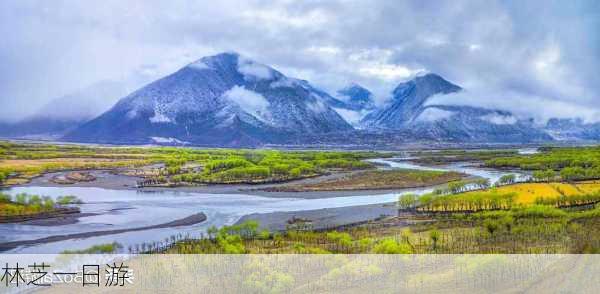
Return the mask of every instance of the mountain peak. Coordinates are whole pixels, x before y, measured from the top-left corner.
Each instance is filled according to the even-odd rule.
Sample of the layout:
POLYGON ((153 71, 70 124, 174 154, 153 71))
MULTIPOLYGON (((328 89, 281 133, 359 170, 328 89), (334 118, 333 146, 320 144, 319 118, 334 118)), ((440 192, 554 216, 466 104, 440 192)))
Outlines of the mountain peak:
POLYGON ((342 101, 347 104, 346 108, 354 110, 372 109, 374 106, 374 102, 372 97, 372 93, 367 89, 356 83, 352 82, 347 86, 337 91, 337 97, 342 101))
POLYGON ((421 96, 426 96, 428 97, 437 94, 446 94, 463 90, 460 86, 454 84, 446 80, 438 74, 432 73, 429 73, 416 77, 409 81, 400 84, 394 89, 393 94, 395 99, 408 97, 407 96, 417 87, 422 94, 421 96))
POLYGON ((227 145, 237 141, 236 134, 254 139, 261 142, 280 142, 288 139, 291 134, 315 134, 351 130, 351 126, 331 108, 323 103, 325 94, 306 83, 297 83, 295 79, 288 78, 271 67, 254 61, 236 53, 227 52, 200 59, 170 75, 153 82, 123 98, 109 111, 68 134, 65 138, 69 140, 97 142, 148 143, 154 137, 174 138, 195 144, 216 144, 227 145), (125 128, 132 135, 126 138, 122 135, 125 128))

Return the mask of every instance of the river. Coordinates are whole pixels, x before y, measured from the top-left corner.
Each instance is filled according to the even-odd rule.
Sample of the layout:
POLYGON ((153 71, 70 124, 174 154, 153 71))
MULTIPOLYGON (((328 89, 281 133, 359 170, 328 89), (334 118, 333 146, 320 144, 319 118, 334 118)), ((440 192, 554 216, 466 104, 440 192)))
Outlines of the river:
MULTIPOLYGON (((11 188, 5 192, 9 194, 26 193, 51 196, 75 195, 85 203, 80 205, 81 212, 93 215, 79 218, 78 223, 55 226, 45 226, 18 224, 0 224, 0 243, 25 240, 33 240, 47 237, 88 232, 144 227, 171 222, 202 212, 208 217, 206 221, 195 225, 155 229, 76 239, 18 247, 4 253, 59 253, 65 250, 75 250, 88 248, 94 245, 117 242, 123 245, 122 253, 127 252, 128 248, 144 243, 163 242, 172 236, 179 235, 193 237, 198 237, 209 227, 214 225, 218 227, 235 223, 244 215, 255 213, 266 213, 280 211, 297 211, 394 202, 402 193, 412 193, 421 194, 431 192, 433 188, 405 189, 395 193, 312 199, 290 198, 274 198, 240 194, 226 194, 194 193, 177 191, 143 192, 132 190, 112 190, 88 187, 45 187, 28 186, 11 188)), ((464 163, 453 164, 434 168, 416 165, 405 161, 394 161, 386 159, 375 159, 371 162, 387 164, 391 168, 405 168, 427 170, 448 170, 461 172, 490 179, 492 183, 501 177, 505 172, 474 167, 464 163)))

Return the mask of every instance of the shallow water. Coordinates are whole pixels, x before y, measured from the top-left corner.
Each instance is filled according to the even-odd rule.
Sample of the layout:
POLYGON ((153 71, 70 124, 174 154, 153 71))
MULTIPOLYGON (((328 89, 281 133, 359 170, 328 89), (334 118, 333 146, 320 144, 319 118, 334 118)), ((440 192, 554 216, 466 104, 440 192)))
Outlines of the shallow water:
MULTIPOLYGON (((85 203, 80 206, 82 213, 94 213, 98 215, 79 218, 79 223, 56 226, 38 226, 18 224, 0 224, 0 243, 12 241, 37 239, 45 237, 77 233, 140 227, 161 224, 184 218, 191 215, 202 212, 207 215, 207 221, 196 225, 171 228, 164 228, 55 242, 14 249, 8 252, 37 253, 58 253, 66 250, 83 249, 99 244, 117 242, 123 245, 122 251, 126 252, 128 247, 148 243, 164 241, 170 237, 179 234, 183 236, 197 237, 212 225, 219 226, 232 224, 245 215, 255 213, 266 213, 278 211, 297 211, 394 202, 400 194, 409 192, 419 194, 431 192, 433 188, 405 189, 397 193, 313 199, 283 198, 272 198, 240 194, 220 194, 192 193, 175 191, 143 192, 132 190, 113 190, 85 187, 15 187, 6 192, 10 194, 27 193, 56 197, 63 195, 75 195, 85 203)), ((393 168, 406 168, 426 170, 453 170, 487 178, 494 183, 504 172, 489 170, 458 164, 434 168, 415 165, 407 162, 396 162, 380 159, 371 161, 389 164, 393 168)))

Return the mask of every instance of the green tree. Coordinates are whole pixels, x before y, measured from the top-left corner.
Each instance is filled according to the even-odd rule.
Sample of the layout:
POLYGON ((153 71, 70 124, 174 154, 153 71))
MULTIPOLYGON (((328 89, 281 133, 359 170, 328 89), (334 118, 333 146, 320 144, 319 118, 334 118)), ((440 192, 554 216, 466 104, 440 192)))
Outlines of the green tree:
POLYGON ((398 202, 398 206, 402 209, 411 210, 415 208, 417 203, 417 195, 412 193, 409 193, 399 196, 398 202))
POLYGON ((500 177, 497 183, 498 186, 503 185, 511 184, 515 183, 516 179, 516 175, 514 174, 508 174, 500 177))
POLYGON ((438 246, 437 246, 440 236, 440 232, 436 229, 434 229, 429 232, 429 236, 432 242, 432 246, 434 251, 436 251, 438 246))

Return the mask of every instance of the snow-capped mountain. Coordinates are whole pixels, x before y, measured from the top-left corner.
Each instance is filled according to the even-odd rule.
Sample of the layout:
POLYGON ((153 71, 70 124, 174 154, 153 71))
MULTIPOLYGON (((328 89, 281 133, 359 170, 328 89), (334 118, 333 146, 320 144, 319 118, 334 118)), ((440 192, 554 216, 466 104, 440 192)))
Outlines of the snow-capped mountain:
POLYGON ((542 131, 535 128, 531 120, 520 120, 507 111, 494 110, 477 107, 450 105, 428 105, 429 99, 435 95, 443 95, 462 91, 461 87, 451 83, 436 74, 426 74, 404 83, 399 84, 393 91, 391 101, 385 106, 370 113, 363 118, 361 123, 365 128, 383 131, 403 131, 408 132, 416 139, 422 138, 430 140, 447 141, 482 142, 526 142, 550 140, 553 139, 542 131))
POLYGON ((223 53, 203 58, 184 67, 172 74, 149 84, 123 98, 110 110, 66 135, 63 139, 84 142, 127 143, 153 143, 176 142, 206 145, 233 146, 245 146, 265 143, 294 142, 302 139, 302 134, 316 134, 349 131, 353 128, 325 102, 329 95, 311 86, 308 82, 287 77, 274 69, 234 53, 223 53))
POLYGON ((427 100, 434 95, 439 94, 447 94, 457 92, 461 90, 461 88, 445 80, 438 75, 434 74, 428 74, 426 75, 417 77, 414 79, 400 84, 393 90, 391 101, 385 106, 368 114, 362 121, 362 124, 371 128, 394 129, 402 129, 409 123, 414 121, 424 111, 424 107, 427 100))

